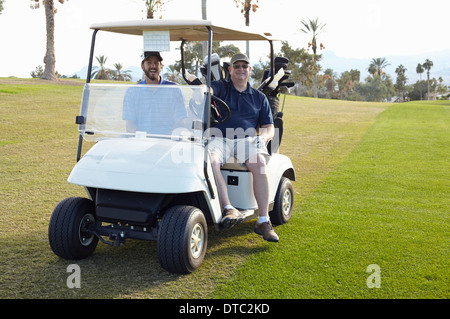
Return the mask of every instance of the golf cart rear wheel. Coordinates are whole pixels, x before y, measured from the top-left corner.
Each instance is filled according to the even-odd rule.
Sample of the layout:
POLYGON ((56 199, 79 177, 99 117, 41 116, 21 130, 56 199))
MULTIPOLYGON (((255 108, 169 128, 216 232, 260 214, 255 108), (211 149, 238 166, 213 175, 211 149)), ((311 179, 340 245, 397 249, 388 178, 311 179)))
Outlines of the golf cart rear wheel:
POLYGON ((294 197, 293 187, 291 182, 287 177, 282 177, 279 184, 275 197, 274 209, 270 212, 270 216, 271 222, 275 225, 280 225, 284 224, 288 222, 292 216, 293 211, 294 197))
POLYGON ((157 248, 159 261, 162 267, 168 271, 173 273, 186 274, 194 271, 199 268, 204 258, 207 246, 207 225, 205 217, 202 211, 196 207, 188 206, 174 206, 166 211, 162 219, 159 231, 158 230, 157 248))
POLYGON ((50 220, 48 232, 49 241, 51 248, 55 254, 65 259, 72 260, 82 259, 91 255, 97 246, 98 238, 94 235, 87 232, 88 225, 95 223, 94 203, 89 199, 78 197, 71 197, 65 199, 58 203, 53 212, 50 220))

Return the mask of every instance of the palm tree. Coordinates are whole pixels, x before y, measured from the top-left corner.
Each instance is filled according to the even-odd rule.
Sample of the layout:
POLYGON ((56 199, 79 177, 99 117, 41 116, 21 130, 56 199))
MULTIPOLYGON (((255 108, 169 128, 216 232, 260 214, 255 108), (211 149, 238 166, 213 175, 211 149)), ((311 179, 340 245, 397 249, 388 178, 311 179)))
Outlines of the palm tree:
MULTIPOLYGON (((317 71, 318 73, 316 62, 317 62, 316 58, 317 54, 317 45, 316 38, 320 33, 322 31, 326 24, 320 23, 319 22, 317 17, 315 20, 308 19, 309 21, 307 22, 303 20, 301 22, 305 28, 299 29, 303 32, 307 34, 311 34, 312 35, 312 39, 310 43, 308 43, 308 50, 310 46, 311 47, 313 52, 314 60, 314 69, 315 67, 314 76, 314 97, 317 98, 317 71)), ((322 43, 320 45, 320 49, 321 49, 325 48, 324 47, 322 43)))
MULTIPOLYGON (((258 7, 259 0, 234 0, 235 4, 236 2, 236 6, 238 9, 240 4, 241 8, 241 13, 243 13, 245 20, 245 25, 248 27, 250 24, 250 10, 254 12, 256 12, 258 7), (252 3, 252 1, 257 3, 252 3)), ((249 41, 246 41, 246 53, 248 57, 250 57, 249 50, 249 41)))
POLYGON ((371 61, 371 62, 368 69, 369 73, 374 74, 372 75, 376 74, 380 77, 385 74, 384 69, 388 66, 390 65, 385 58, 373 58, 371 61))
POLYGON ((395 71, 397 74, 397 81, 395 85, 395 87, 401 96, 403 102, 404 100, 405 102, 405 95, 404 93, 406 89, 406 84, 407 78, 405 74, 407 70, 401 63, 396 69, 395 71))
POLYGON ((300 22, 303 24, 304 28, 301 29, 301 31, 307 34, 312 34, 313 37, 311 42, 309 43, 308 44, 308 48, 311 47, 313 51, 314 55, 316 55, 317 51, 317 45, 316 38, 320 33, 325 26, 327 24, 323 24, 318 22, 318 18, 314 19, 316 20, 307 19, 310 21, 307 22, 303 20, 300 22))
MULTIPOLYGON (((199 72, 204 59, 203 52, 203 46, 202 42, 192 41, 186 43, 184 49, 185 50, 184 54, 184 61, 186 70, 190 73, 200 77, 199 72)), ((176 69, 181 70, 181 60, 175 62, 176 69)))
POLYGON ((430 70, 433 65, 433 62, 428 59, 426 59, 425 63, 423 65, 424 69, 428 70, 427 71, 427 76, 428 90, 427 97, 428 95, 428 100, 430 100, 430 70))
POLYGON ((240 49, 233 44, 225 45, 221 45, 221 41, 213 41, 212 47, 212 51, 218 54, 220 58, 230 57, 230 58, 235 54, 240 53, 240 49))
POLYGON ((421 76, 424 71, 423 65, 422 65, 419 63, 416 68, 416 73, 418 73, 420 78, 420 83, 419 81, 420 85, 419 84, 420 91, 420 98, 422 101, 422 81, 421 76))
POLYGON ((146 11, 146 15, 147 19, 154 19, 154 16, 157 11, 161 11, 163 6, 168 2, 171 0, 143 0, 145 1, 146 11))
POLYGON ((173 82, 180 83, 180 71, 178 70, 177 69, 175 65, 169 65, 168 68, 168 72, 166 75, 168 80, 173 82))
POLYGON ((397 74, 398 75, 405 75, 405 73, 407 70, 401 63, 396 69, 395 71, 397 74))
POLYGON ((97 60, 100 65, 100 68, 95 70, 92 74, 91 76, 96 79, 108 80, 111 76, 111 70, 107 69, 105 66, 107 58, 107 57, 104 56, 103 55, 96 57, 97 60))
MULTIPOLYGON (((44 60, 45 66, 44 73, 41 78, 47 80, 56 80, 57 76, 55 70, 55 65, 56 61, 55 56, 54 31, 55 27, 54 19, 54 15, 57 11, 54 5, 54 0, 42 0, 45 9, 46 21, 46 37, 47 35, 46 54, 44 60)), ((37 9, 41 6, 39 0, 29 0, 33 3, 31 6, 32 9, 37 9)), ((63 4, 66 0, 58 0, 59 3, 63 4)))
POLYGON ((329 68, 324 71, 323 79, 322 79, 325 87, 330 97, 332 97, 335 93, 336 82, 337 74, 330 68, 329 68))
POLYGON ((112 70, 113 78, 116 81, 131 81, 132 77, 129 73, 132 71, 128 70, 122 71, 123 67, 121 63, 116 63, 113 65, 115 68, 115 70, 112 70))

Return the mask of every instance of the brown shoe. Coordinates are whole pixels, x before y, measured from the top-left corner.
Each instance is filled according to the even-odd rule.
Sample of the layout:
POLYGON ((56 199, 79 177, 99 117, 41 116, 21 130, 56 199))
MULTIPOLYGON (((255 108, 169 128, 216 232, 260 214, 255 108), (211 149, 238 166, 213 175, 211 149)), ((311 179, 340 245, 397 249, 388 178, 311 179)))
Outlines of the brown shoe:
POLYGON ((230 228, 235 225, 241 223, 244 219, 244 217, 240 211, 234 208, 227 208, 229 209, 224 209, 222 213, 222 217, 223 217, 221 222, 224 228, 230 228))
POLYGON ((273 228, 270 222, 264 222, 262 223, 256 223, 254 229, 255 233, 259 235, 262 235, 264 240, 271 242, 276 242, 280 241, 278 236, 273 229, 273 228))

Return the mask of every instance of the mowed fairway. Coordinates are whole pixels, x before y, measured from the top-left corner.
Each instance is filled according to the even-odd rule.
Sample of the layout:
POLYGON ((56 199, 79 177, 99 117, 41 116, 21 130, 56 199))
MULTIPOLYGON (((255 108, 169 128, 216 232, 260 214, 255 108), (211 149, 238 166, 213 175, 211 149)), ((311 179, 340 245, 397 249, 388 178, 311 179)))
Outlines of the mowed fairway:
POLYGON ((74 120, 79 111, 82 88, 82 82, 66 81, 66 85, 27 80, 0 79, 0 298, 448 298, 449 268, 449 219, 450 159, 449 102, 432 102, 392 104, 335 101, 288 97, 284 111, 285 128, 281 151, 292 159, 297 177, 294 187, 296 198, 294 216, 289 223, 276 229, 281 238, 279 244, 267 243, 253 233, 253 220, 223 233, 210 228, 208 248, 202 267, 193 274, 183 276, 166 273, 157 262, 156 243, 131 240, 120 249, 100 244, 90 258, 80 261, 61 260, 51 252, 47 238, 48 221, 54 207, 61 199, 71 196, 86 196, 82 188, 68 184, 66 180, 76 160, 77 130, 74 120), (81 268, 81 288, 67 288, 67 266, 76 262, 81 268), (368 288, 366 268, 372 264, 380 266, 381 288, 368 288))
POLYGON ((264 252, 253 254, 225 285, 215 291, 214 296, 224 298, 438 298, 449 298, 450 261, 449 257, 450 165, 450 103, 441 101, 395 104, 378 116, 376 123, 371 127, 342 164, 332 171, 318 187, 297 206, 297 214, 292 222, 280 229, 281 242, 278 246, 269 246, 264 252), (373 278, 374 268, 378 271, 378 282, 373 278))

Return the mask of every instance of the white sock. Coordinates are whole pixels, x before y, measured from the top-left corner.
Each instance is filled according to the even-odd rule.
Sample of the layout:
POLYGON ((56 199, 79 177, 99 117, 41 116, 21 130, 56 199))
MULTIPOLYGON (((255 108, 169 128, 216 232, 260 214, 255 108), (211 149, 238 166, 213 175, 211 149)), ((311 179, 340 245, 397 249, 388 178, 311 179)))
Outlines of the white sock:
POLYGON ((257 223, 260 223, 269 222, 269 217, 267 216, 261 216, 259 217, 258 218, 257 223))
POLYGON ((231 209, 234 207, 231 205, 227 205, 223 208, 226 209, 231 209))

